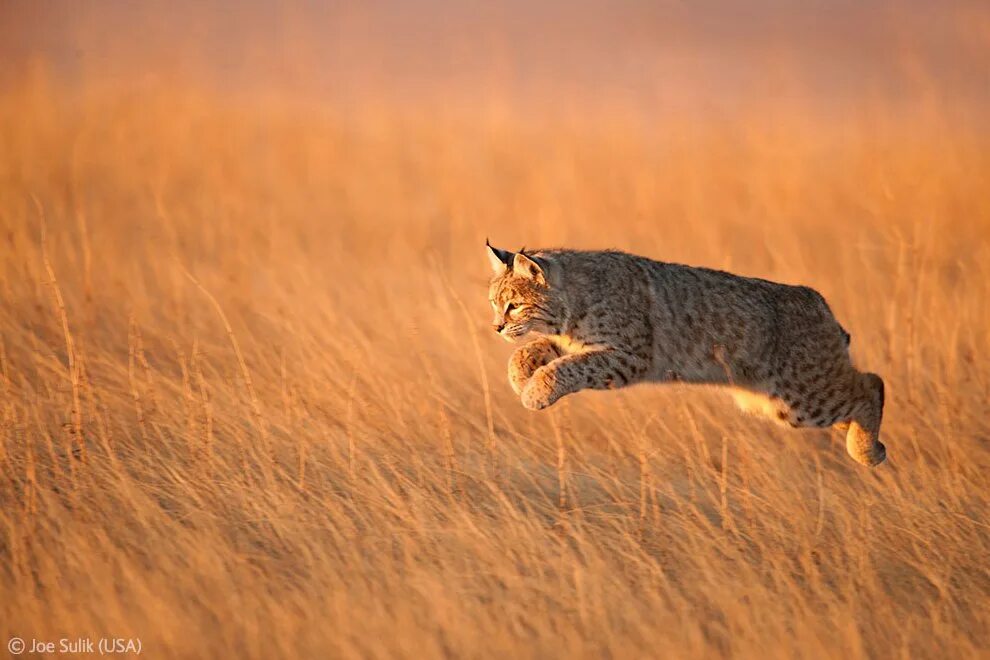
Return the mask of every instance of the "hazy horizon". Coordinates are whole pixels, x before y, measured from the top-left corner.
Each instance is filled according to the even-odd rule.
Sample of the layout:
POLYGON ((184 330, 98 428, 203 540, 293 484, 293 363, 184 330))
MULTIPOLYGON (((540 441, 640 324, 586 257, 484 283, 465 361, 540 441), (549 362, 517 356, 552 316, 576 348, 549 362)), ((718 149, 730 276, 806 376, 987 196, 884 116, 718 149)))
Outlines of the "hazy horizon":
POLYGON ((507 110, 542 110, 580 117, 586 108, 608 108, 646 115, 704 114, 718 120, 755 105, 795 107, 837 122, 871 109, 889 113, 946 112, 979 125, 990 107, 990 71, 984 63, 990 50, 990 28, 978 2, 747 2, 634 2, 460 3, 452 1, 349 3, 251 1, 232 7, 222 2, 78 3, 66 0, 40 3, 16 1, 0 10, 0 81, 15 79, 28 63, 45 66, 60 84, 136 87, 180 83, 224 94, 273 97, 320 102, 429 103, 454 106, 496 104, 507 110))

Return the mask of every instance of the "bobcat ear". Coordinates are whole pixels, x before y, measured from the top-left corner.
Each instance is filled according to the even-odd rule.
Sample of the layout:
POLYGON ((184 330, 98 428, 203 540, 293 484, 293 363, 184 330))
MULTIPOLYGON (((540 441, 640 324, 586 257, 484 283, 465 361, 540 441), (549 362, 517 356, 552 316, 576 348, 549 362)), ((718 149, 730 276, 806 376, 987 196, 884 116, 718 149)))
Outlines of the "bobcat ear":
POLYGON ((486 240, 486 251, 493 271, 495 275, 500 275, 506 272, 513 264, 513 253, 495 248, 486 240))
POLYGON ((543 270, 537 262, 521 252, 515 254, 512 269, 514 273, 525 278, 532 279, 541 284, 546 285, 547 281, 543 270))

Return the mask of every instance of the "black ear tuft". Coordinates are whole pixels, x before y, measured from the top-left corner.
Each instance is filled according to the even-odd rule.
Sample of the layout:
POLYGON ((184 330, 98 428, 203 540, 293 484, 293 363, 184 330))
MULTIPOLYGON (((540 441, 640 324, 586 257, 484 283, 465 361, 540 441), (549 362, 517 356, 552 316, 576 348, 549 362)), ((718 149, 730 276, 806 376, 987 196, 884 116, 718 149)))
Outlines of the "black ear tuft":
POLYGON ((486 238, 486 248, 493 271, 497 274, 504 272, 512 268, 515 256, 511 251, 503 250, 493 247, 486 238))

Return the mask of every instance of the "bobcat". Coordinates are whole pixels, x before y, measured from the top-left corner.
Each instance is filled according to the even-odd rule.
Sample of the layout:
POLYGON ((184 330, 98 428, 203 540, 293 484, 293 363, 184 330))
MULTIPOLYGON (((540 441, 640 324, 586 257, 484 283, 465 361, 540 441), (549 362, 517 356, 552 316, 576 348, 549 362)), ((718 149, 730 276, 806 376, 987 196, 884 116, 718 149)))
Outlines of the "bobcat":
POLYGON ((543 250, 511 252, 485 244, 493 272, 489 290, 496 332, 511 343, 532 332, 541 336, 515 350, 509 361, 509 382, 527 409, 540 410, 581 389, 612 389, 643 382, 677 382, 727 385, 742 408, 796 427, 839 427, 845 431, 848 455, 862 464, 874 467, 886 459, 886 449, 878 439, 884 402, 884 383, 878 375, 855 370, 848 353, 850 335, 838 324, 823 297, 811 288, 742 277, 720 271, 661 262, 616 251, 543 250))

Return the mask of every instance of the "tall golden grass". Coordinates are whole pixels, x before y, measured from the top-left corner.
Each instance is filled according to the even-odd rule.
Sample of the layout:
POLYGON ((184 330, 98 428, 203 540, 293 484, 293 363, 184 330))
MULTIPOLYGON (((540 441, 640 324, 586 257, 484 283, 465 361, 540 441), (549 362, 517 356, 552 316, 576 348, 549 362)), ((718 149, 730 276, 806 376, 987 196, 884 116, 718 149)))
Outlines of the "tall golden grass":
POLYGON ((593 120, 377 106, 346 110, 272 100, 248 104, 175 86, 130 92, 88 86, 71 94, 40 73, 10 87, 0 100, 0 638, 139 637, 151 657, 492 657, 967 657, 990 649, 990 310, 990 137, 978 121, 956 121, 951 107, 936 104, 897 114, 881 103, 842 121, 757 104, 720 123, 680 115, 658 123, 631 113, 604 112, 593 120), (850 331, 855 361, 886 378, 888 462, 873 472, 852 463, 836 433, 787 431, 741 415, 716 389, 661 387, 575 395, 541 415, 522 410, 505 380, 508 347, 487 328, 485 237, 500 245, 607 247, 816 287, 850 331))

